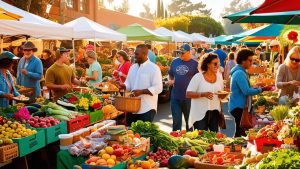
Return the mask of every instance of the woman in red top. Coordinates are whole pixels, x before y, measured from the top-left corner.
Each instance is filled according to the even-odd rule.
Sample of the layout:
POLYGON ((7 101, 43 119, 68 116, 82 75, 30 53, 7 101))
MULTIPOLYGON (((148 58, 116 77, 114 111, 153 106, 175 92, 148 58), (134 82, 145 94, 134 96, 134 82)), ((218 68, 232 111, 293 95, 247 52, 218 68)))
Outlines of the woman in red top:
POLYGON ((125 51, 121 50, 118 52, 117 52, 116 56, 119 62, 120 62, 120 66, 119 64, 118 69, 113 72, 113 76, 114 76, 116 80, 122 83, 124 83, 126 79, 127 75, 129 71, 130 65, 131 65, 130 62, 129 58, 125 51))

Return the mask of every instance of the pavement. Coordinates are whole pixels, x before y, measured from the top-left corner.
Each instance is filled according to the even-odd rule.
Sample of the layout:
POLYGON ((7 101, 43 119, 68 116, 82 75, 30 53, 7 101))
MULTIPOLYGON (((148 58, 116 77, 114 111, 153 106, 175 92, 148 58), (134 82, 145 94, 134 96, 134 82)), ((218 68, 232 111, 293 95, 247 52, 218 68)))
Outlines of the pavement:
MULTIPOLYGON (((160 129, 164 130, 162 131, 171 132, 172 130, 172 126, 173 122, 171 112, 170 106, 170 102, 167 103, 159 104, 158 105, 158 110, 156 115, 154 119, 154 122, 159 125, 160 129)), ((232 137, 234 136, 235 128, 234 118, 232 117, 228 111, 228 104, 229 103, 226 102, 222 103, 222 109, 224 112, 226 123, 226 129, 220 131, 230 137, 232 137)), ((185 121, 183 117, 182 118, 183 120, 182 125, 182 129, 185 129, 185 121)))

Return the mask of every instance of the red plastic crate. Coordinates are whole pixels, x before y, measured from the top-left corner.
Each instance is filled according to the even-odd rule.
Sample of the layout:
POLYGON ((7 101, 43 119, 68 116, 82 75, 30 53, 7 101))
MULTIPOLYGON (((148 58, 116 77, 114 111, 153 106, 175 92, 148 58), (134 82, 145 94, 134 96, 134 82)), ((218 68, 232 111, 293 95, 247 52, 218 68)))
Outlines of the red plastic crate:
POLYGON ((80 115, 79 117, 77 117, 68 121, 67 120, 68 132, 70 133, 78 130, 82 128, 83 127, 82 124, 82 119, 80 115))
POLYGON ((259 139, 255 139, 255 142, 257 149, 258 152, 262 152, 263 151, 263 147, 269 145, 274 145, 274 147, 280 147, 282 145, 282 141, 277 140, 279 139, 264 138, 257 138, 259 139))
POLYGON ((82 120, 82 124, 83 126, 81 127, 85 127, 90 125, 90 115, 88 114, 81 116, 82 120))

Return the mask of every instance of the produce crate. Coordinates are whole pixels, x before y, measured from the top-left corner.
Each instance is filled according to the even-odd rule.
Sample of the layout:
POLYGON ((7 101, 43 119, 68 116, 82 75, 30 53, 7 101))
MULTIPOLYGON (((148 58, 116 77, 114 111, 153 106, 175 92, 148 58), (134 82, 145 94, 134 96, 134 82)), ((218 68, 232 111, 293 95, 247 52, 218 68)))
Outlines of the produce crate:
POLYGON ((7 145, 5 145, 0 147, 0 163, 7 162, 5 161, 11 160, 17 157, 18 157, 19 154, 18 149, 18 145, 15 143, 7 145))
POLYGON ((104 166, 99 166, 84 164, 81 165, 82 169, 126 169, 127 167, 127 161, 125 162, 121 162, 118 164, 112 167, 112 168, 104 166))
POLYGON ((102 110, 97 110, 99 111, 91 112, 89 113, 90 119, 90 123, 93 123, 103 120, 103 114, 102 110))
POLYGON ((45 147, 45 134, 44 130, 41 130, 36 133, 36 134, 22 138, 17 139, 13 139, 13 142, 17 143, 19 148, 19 156, 22 157, 35 151, 41 148, 45 147))
POLYGON ((47 144, 49 144, 59 140, 58 135, 61 134, 66 134, 68 133, 67 129, 67 125, 65 121, 62 122, 58 124, 58 125, 47 128, 40 128, 36 129, 39 130, 37 131, 44 130, 45 134, 46 145, 47 144))
POLYGON ((273 150, 273 147, 280 147, 282 145, 282 141, 277 140, 279 139, 262 138, 257 138, 259 139, 255 139, 255 144, 257 148, 258 153, 259 152, 266 153, 273 150))
POLYGON ((70 133, 78 130, 89 125, 90 123, 90 121, 89 114, 86 114, 75 118, 68 121, 67 120, 68 132, 70 133))

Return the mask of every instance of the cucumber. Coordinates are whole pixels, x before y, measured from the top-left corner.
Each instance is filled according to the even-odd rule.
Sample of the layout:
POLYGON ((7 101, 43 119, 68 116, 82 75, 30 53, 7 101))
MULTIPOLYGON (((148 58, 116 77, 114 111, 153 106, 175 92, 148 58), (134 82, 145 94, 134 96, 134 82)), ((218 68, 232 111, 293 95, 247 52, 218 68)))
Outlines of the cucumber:
POLYGON ((26 107, 28 110, 30 114, 32 114, 38 111, 39 111, 39 109, 33 106, 26 106, 26 107))
POLYGON ((32 116, 46 117, 46 115, 47 115, 45 111, 38 111, 32 114, 32 116))
POLYGON ((33 103, 28 106, 32 106, 40 109, 42 106, 40 104, 36 103, 33 103))

